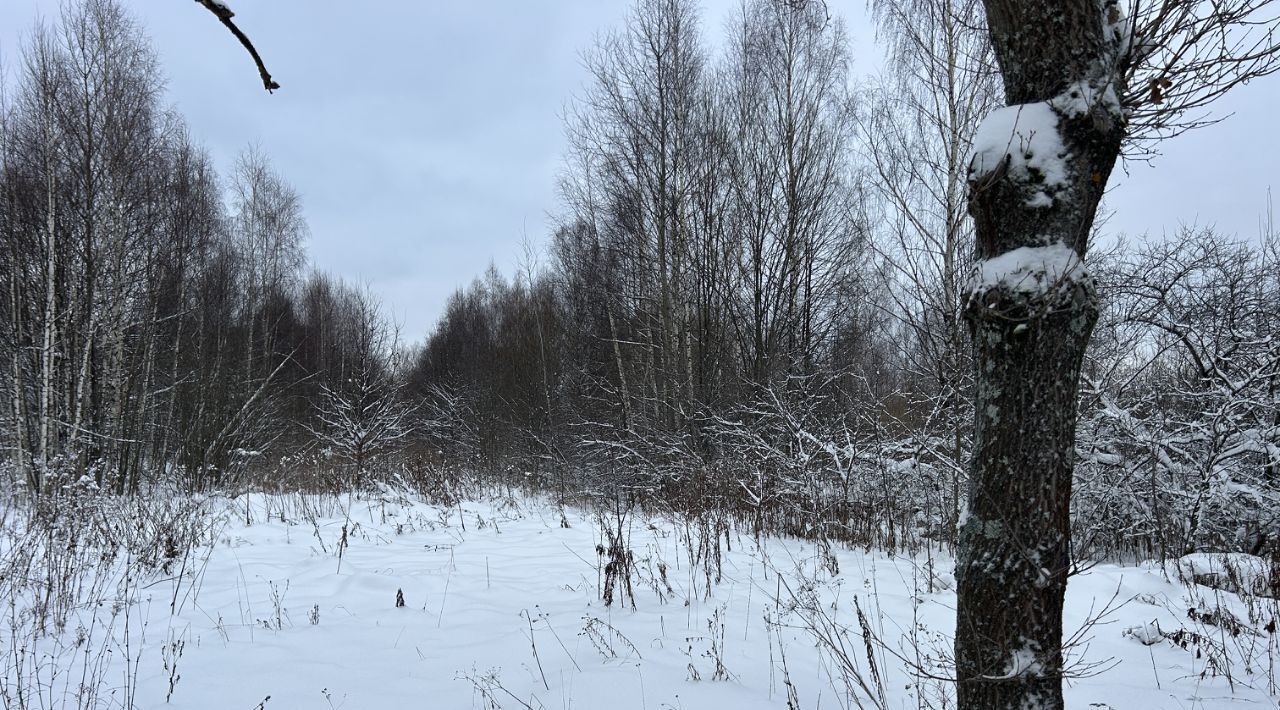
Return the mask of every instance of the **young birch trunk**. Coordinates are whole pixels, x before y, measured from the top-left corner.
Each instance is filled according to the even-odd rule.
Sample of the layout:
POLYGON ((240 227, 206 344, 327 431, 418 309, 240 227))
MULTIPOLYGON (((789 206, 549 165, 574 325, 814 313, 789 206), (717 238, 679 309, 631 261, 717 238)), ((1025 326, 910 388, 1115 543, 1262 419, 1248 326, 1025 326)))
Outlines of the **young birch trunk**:
MULTIPOLYGON (((14 441, 15 462, 19 470, 23 472, 32 491, 40 491, 40 482, 29 446, 29 429, 27 425, 27 407, 25 403, 25 380, 22 355, 20 350, 15 349, 12 355, 12 373, 11 410, 14 424, 12 428, 14 441)), ((23 331, 21 295, 17 279, 11 279, 10 296, 13 335, 15 342, 20 342, 24 336, 23 331)))
POLYGON ((623 430, 629 434, 633 433, 633 418, 631 412, 631 400, 628 386, 626 370, 619 340, 619 333, 613 311, 612 299, 609 294, 605 294, 605 307, 615 365, 619 376, 620 398, 620 405, 623 423, 623 430))
MULTIPOLYGON (((47 474, 51 455, 54 352, 57 335, 56 326, 56 185, 52 166, 46 164, 47 179, 46 262, 46 290, 43 337, 41 357, 41 378, 39 408, 39 452, 41 469, 35 476, 36 482, 47 474)), ((52 142, 46 125, 46 144, 52 142)))

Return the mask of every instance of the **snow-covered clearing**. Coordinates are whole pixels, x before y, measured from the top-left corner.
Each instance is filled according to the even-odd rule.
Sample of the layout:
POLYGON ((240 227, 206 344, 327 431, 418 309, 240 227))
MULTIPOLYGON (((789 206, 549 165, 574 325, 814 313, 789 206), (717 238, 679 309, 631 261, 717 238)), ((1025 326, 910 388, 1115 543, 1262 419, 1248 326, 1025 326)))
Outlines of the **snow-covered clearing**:
MULTIPOLYGON (((156 574, 131 584, 129 602, 114 605, 113 642, 102 643, 107 609, 97 605, 75 610, 64 634, 90 638, 44 658, 54 644, 15 636, 25 600, 13 600, 2 629, 6 708, 25 690, 30 708, 71 706, 80 677, 101 678, 103 707, 186 708, 281 710, 295 708, 685 708, 950 707, 948 685, 909 668, 943 676, 953 628, 954 593, 950 559, 923 554, 910 558, 773 538, 758 543, 744 534, 633 511, 624 522, 636 608, 631 609, 622 580, 613 585, 614 605, 601 601, 609 559, 604 524, 618 519, 569 508, 563 528, 559 509, 543 499, 494 499, 444 507, 388 492, 371 499, 256 495, 213 503, 222 517, 206 560, 186 565, 190 574, 156 574), (85 676, 74 663, 101 658, 85 676), (863 630, 873 635, 871 660, 863 630)), ((1234 594, 1169 581, 1158 567, 1100 565, 1072 578, 1065 627, 1073 632, 1094 619, 1073 651, 1074 667, 1088 676, 1070 682, 1069 707, 1126 708, 1276 707, 1277 636, 1255 625, 1244 602, 1234 594)), ((1254 613, 1275 614, 1274 600, 1255 600, 1254 613)), ((1015 651, 1010 666, 1039 667, 1015 651)))

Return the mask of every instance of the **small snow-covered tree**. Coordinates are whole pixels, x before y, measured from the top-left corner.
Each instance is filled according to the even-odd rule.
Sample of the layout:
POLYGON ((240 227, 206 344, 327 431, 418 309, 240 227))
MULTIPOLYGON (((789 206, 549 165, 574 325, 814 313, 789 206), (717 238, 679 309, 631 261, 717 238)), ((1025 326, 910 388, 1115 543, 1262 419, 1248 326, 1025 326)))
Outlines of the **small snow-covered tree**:
POLYGON ((415 410, 402 394, 403 382, 398 366, 401 355, 395 330, 379 317, 377 302, 368 292, 348 289, 338 311, 338 323, 334 324, 349 355, 329 374, 329 382, 322 382, 314 401, 317 421, 307 427, 329 454, 349 464, 353 471, 353 484, 358 487, 364 483, 365 474, 375 458, 393 451, 405 443, 414 430, 415 410))
POLYGON ((399 398, 399 387, 376 374, 363 371, 339 387, 322 386, 316 407, 318 423, 312 430, 326 450, 353 466, 355 486, 361 485, 370 462, 377 456, 395 450, 413 431, 413 409, 399 398))

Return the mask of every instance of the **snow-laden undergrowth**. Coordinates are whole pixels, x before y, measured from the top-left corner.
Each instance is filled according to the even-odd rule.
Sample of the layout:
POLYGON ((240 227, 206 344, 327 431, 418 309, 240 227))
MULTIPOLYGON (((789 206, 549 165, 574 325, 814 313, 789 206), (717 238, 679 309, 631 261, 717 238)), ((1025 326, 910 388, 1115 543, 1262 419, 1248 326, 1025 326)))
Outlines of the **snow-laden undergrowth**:
MULTIPOLYGON (((71 584, 53 594, 64 604, 61 624, 35 613, 46 601, 38 555, 15 577, 19 549, 57 551, 33 539, 30 520, 10 509, 5 512, 6 614, 0 633, 0 695, 6 707, 263 708, 698 708, 951 707, 947 677, 955 598, 950 559, 943 555, 893 556, 789 539, 755 540, 708 517, 690 520, 631 511, 564 510, 537 498, 495 498, 445 507, 388 491, 370 498, 251 495, 164 507, 190 532, 194 553, 166 541, 163 524, 146 560, 142 549, 125 550, 108 561, 86 541, 76 543, 79 568, 59 567, 71 584)), ((1177 567, 1099 565, 1071 579, 1065 624, 1073 639, 1068 706, 1110 708, 1271 707, 1276 701, 1276 600, 1180 582, 1177 567)), ((1008 672, 1037 672, 1033 650, 1013 649, 1008 672)), ((1217 570, 1202 560, 1181 568, 1186 577, 1217 570)), ((137 512, 132 523, 144 527, 148 516, 137 512)))

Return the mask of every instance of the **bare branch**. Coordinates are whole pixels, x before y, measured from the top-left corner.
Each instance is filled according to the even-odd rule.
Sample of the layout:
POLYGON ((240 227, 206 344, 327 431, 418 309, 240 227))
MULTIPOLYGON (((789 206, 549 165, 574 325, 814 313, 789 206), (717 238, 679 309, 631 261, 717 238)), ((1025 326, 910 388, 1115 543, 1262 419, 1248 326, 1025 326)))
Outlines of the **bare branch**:
POLYGON ((1128 10, 1123 20, 1131 37, 1124 66, 1122 103, 1129 113, 1130 127, 1124 150, 1125 158, 1147 159, 1155 155, 1158 141, 1223 120, 1210 112, 1210 104, 1234 88, 1280 70, 1280 11, 1271 0, 1156 0, 1149 2, 1123 1, 1115 6, 1128 10))
POLYGON ((281 87, 271 76, 261 57, 249 38, 242 32, 232 20, 234 13, 228 6, 219 0, 195 0, 215 15, 222 22, 250 53, 259 71, 265 89, 270 93, 281 87))

